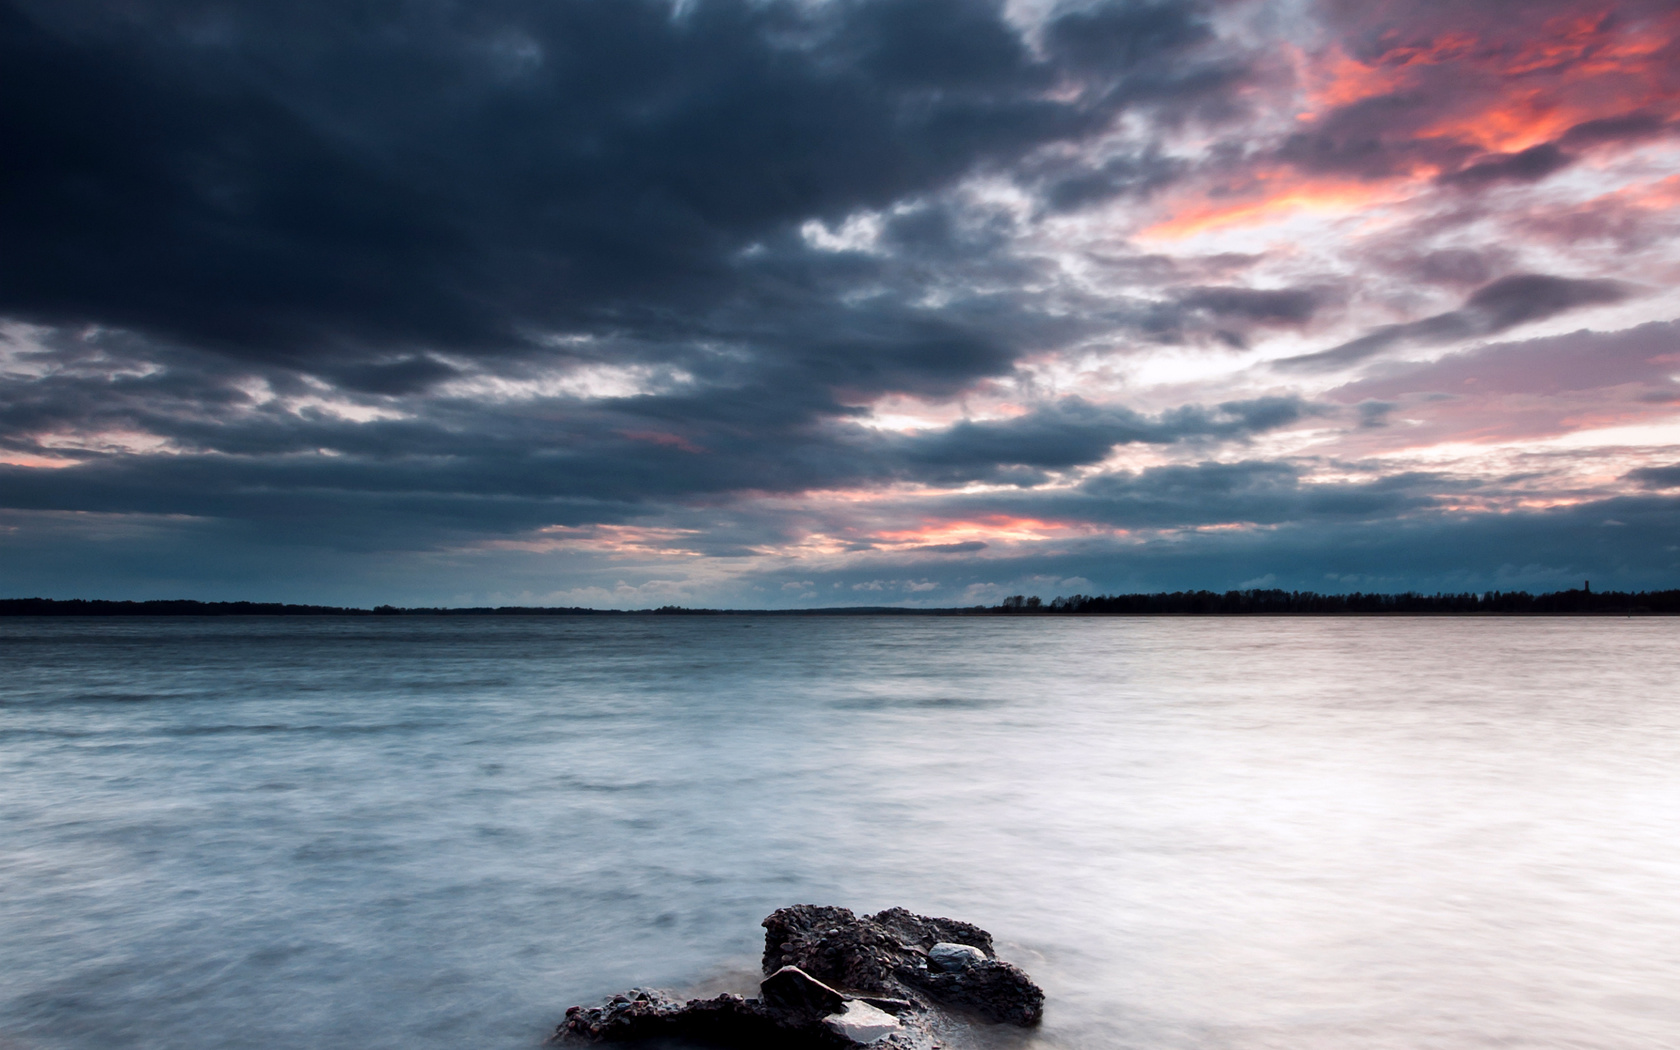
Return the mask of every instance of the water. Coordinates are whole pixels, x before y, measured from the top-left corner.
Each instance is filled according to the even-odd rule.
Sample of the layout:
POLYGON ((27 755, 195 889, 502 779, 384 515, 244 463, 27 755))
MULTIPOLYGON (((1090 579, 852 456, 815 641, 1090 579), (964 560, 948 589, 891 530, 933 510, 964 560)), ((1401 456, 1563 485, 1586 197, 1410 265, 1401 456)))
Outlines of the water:
POLYGON ((790 902, 909 908, 978 922, 1048 990, 1047 1022, 1037 1035, 988 1041, 1018 1048, 1405 1048, 1673 1048, 1680 1038, 1680 620, 523 618, 519 619, 0 621, 0 1048, 79 1048, 532 1048, 568 1006, 637 984, 708 990, 751 987, 765 913, 790 902))

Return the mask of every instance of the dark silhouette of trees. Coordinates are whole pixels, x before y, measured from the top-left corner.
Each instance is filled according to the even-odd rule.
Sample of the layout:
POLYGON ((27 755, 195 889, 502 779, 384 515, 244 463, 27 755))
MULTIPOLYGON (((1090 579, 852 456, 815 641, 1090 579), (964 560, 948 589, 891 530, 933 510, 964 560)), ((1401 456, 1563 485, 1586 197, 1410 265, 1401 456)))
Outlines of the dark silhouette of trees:
POLYGON ((1058 597, 1045 604, 1039 599, 1015 595, 984 611, 999 614, 1090 615, 1320 615, 1417 614, 1584 615, 1680 614, 1680 590, 1645 592, 1591 591, 1586 587, 1537 595, 1522 591, 1491 591, 1479 593, 1365 593, 1333 594, 1275 589, 1232 590, 1220 593, 1206 590, 1099 596, 1079 595, 1058 597))

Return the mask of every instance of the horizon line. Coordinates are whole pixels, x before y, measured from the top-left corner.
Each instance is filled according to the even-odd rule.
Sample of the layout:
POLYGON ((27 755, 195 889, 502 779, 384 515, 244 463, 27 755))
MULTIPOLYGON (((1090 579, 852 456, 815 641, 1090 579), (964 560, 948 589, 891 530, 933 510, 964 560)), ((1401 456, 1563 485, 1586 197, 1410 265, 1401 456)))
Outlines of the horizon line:
POLYGON ((1172 591, 1062 596, 1047 601, 1037 596, 1014 595, 995 605, 924 607, 882 605, 781 608, 714 608, 671 605, 633 609, 529 605, 469 606, 341 606, 242 600, 210 601, 195 599, 56 599, 36 597, 0 599, 0 616, 352 616, 573 615, 895 615, 952 616, 977 615, 1371 615, 1419 614, 1458 615, 1680 614, 1680 590, 1592 591, 1588 580, 1582 588, 1532 594, 1526 591, 1436 592, 1361 592, 1327 593, 1276 588, 1172 591))

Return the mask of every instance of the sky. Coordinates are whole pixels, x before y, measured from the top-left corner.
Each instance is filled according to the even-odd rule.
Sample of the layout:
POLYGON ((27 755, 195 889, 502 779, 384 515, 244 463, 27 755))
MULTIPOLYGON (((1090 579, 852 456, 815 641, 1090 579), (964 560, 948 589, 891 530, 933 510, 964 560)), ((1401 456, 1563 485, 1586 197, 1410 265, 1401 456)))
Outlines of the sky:
POLYGON ((1096 0, 0 0, 0 596, 241 599, 358 604, 787 607, 992 604, 1005 596, 1274 587, 1322 592, 1680 587, 1680 10, 1669 0, 1096 0))

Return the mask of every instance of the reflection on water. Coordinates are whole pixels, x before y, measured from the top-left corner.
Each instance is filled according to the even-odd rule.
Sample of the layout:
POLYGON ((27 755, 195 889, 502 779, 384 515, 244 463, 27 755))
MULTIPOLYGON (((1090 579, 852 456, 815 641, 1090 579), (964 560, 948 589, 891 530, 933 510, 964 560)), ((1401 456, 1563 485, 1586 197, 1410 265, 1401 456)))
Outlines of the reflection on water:
POLYGON ((1050 994, 1046 1026, 1023 1046, 1086 1048, 1672 1048, 1680 1040, 1680 622, 1647 620, 955 620, 732 618, 417 620, 0 621, 0 1048, 527 1048, 544 1038, 567 1005, 637 984, 713 989, 750 984, 765 913, 802 900, 950 915, 985 925, 1050 994))

